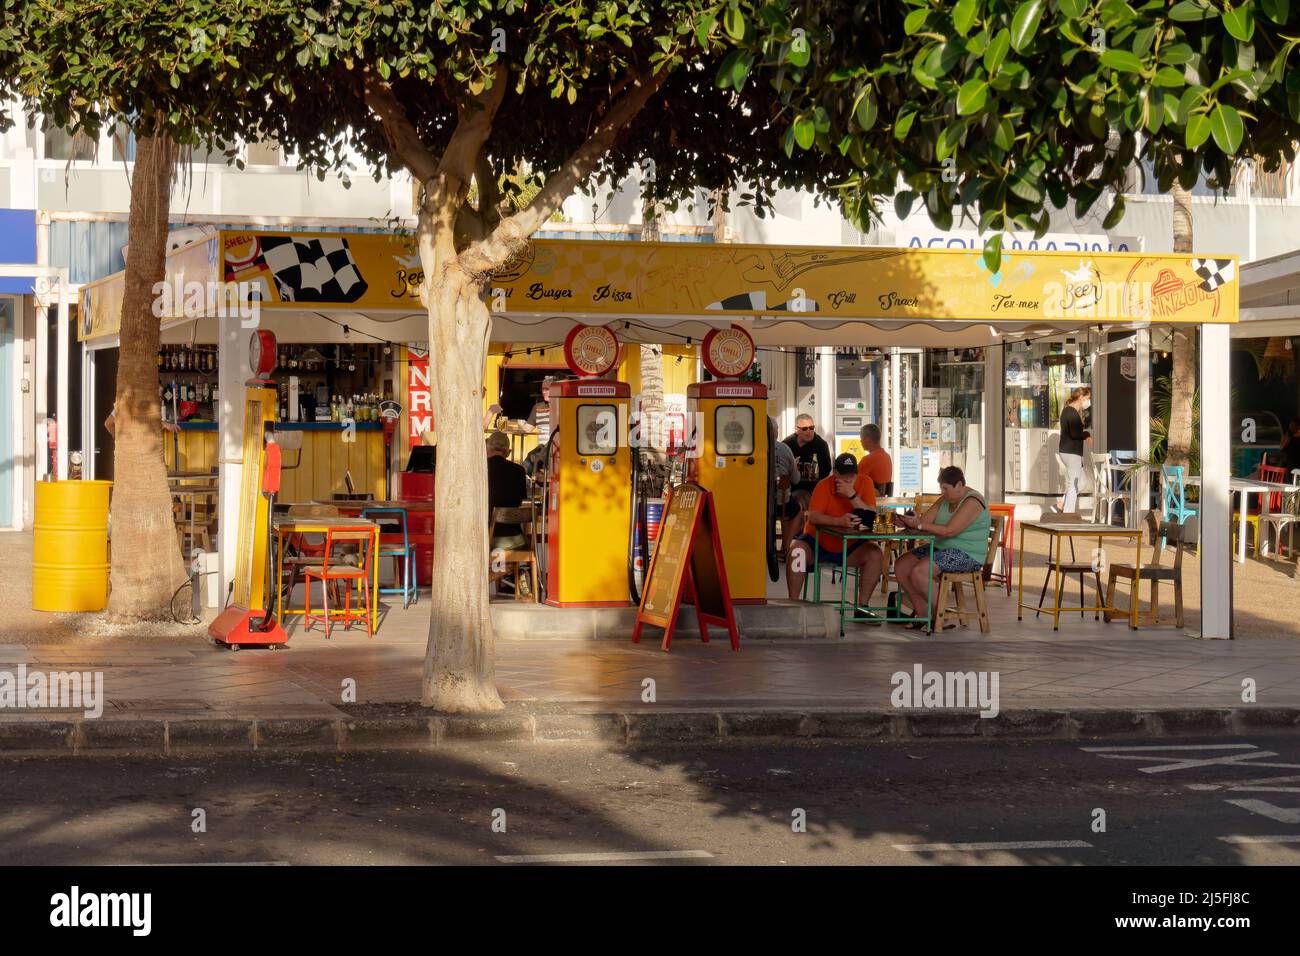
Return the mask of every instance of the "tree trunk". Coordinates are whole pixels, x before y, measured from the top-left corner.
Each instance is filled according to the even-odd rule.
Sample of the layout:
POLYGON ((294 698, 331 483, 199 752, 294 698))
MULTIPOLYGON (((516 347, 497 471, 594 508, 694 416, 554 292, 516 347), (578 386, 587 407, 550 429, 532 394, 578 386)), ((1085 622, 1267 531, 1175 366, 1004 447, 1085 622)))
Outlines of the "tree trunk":
MULTIPOLYGON (((486 457, 482 424, 482 388, 492 318, 473 278, 454 265, 435 262, 434 243, 421 240, 420 249, 427 284, 432 408, 438 431, 438 465, 435 478, 436 519, 434 532, 430 629, 422 689, 422 705, 447 713, 490 712, 504 709, 495 685, 495 642, 488 597, 489 576, 488 507, 486 457)), ((421 210, 421 236, 429 235, 428 212, 421 210)))
MULTIPOLYGON (((665 447, 664 415, 666 407, 664 398, 663 351, 661 344, 644 343, 639 346, 641 387, 638 402, 640 427, 639 431, 643 444, 662 452, 665 447)), ((661 241, 660 227, 663 208, 661 203, 646 202, 642 209, 643 227, 641 235, 643 241, 661 241)))
POLYGON ((160 319, 153 314, 154 285, 165 280, 165 258, 170 193, 178 149, 169 138, 141 137, 132 174, 128 235, 130 254, 126 266, 116 390, 114 481, 111 503, 112 529, 111 593, 108 608, 111 619, 127 623, 148 620, 171 620, 170 599, 186 578, 175 529, 163 455, 156 357, 160 346, 160 319))
MULTIPOLYGON (((1166 464, 1189 466, 1193 437, 1193 399, 1196 387, 1195 348, 1194 332, 1189 330, 1185 332, 1175 329, 1172 343, 1173 363, 1171 382, 1171 412, 1168 433, 1166 464)), ((1190 255, 1193 251, 1193 230, 1191 196, 1176 180, 1171 189, 1173 204, 1173 250, 1175 254, 1190 255)))
POLYGON ((727 194, 727 190, 721 188, 713 191, 713 200, 714 204, 712 218, 713 238, 716 245, 728 242, 726 228, 726 215, 724 209, 724 204, 727 194))

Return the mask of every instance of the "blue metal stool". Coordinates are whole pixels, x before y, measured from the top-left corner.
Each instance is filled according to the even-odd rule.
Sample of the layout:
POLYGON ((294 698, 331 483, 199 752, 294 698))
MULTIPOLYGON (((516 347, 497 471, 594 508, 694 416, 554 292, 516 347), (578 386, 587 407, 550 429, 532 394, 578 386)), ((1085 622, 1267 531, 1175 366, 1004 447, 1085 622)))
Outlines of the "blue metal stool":
POLYGON ((396 517, 402 536, 402 546, 383 547, 383 536, 387 529, 381 527, 381 537, 377 558, 390 557, 394 558, 394 579, 402 582, 400 586, 378 588, 380 594, 403 594, 403 609, 407 608, 418 600, 418 589, 415 585, 415 545, 411 543, 407 525, 407 516, 405 510, 398 508, 368 508, 361 511, 361 517, 381 520, 396 517), (402 562, 402 570, 399 577, 398 560, 402 562))

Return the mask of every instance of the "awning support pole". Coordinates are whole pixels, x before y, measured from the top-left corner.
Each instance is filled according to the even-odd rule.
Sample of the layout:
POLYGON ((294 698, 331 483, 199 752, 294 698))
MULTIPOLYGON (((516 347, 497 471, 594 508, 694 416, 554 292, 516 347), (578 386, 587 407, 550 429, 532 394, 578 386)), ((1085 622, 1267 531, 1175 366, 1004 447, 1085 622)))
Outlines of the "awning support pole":
POLYGON ((1202 479, 1200 509, 1201 637, 1215 639, 1232 639, 1232 561, 1230 551, 1231 506, 1230 501, 1230 359, 1229 327, 1225 324, 1201 325, 1200 359, 1201 429, 1201 469, 1202 479))

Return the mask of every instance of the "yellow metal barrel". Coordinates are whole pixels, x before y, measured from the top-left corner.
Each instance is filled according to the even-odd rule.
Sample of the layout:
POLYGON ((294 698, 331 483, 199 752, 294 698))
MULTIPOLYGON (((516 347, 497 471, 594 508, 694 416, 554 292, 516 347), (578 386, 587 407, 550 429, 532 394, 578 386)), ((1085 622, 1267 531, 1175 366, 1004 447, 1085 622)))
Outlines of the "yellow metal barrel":
POLYGON ((33 551, 32 608, 39 611, 75 612, 104 610, 107 603, 109 571, 108 544, 108 521, 111 481, 65 480, 36 483, 33 551))

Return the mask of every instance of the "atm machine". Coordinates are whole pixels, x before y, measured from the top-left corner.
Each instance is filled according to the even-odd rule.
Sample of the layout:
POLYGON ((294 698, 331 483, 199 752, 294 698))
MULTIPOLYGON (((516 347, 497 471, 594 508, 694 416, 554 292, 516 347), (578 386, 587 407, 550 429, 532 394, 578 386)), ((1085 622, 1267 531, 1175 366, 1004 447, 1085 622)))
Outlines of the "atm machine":
POLYGON ((602 326, 578 326, 570 332, 563 345, 566 362, 578 378, 555 382, 551 387, 552 427, 544 487, 544 601, 554 607, 604 607, 628 605, 635 588, 632 578, 633 504, 635 489, 635 456, 627 437, 631 398, 629 384, 603 378, 617 366, 620 343, 611 331, 602 326))
POLYGON ((766 579, 770 560, 774 560, 772 488, 774 462, 771 452, 772 435, 767 422, 767 389, 763 383, 738 381, 753 364, 756 352, 753 340, 742 327, 711 330, 703 341, 701 349, 703 366, 718 380, 688 385, 687 399, 690 441, 688 479, 711 491, 732 603, 766 604, 766 579))

